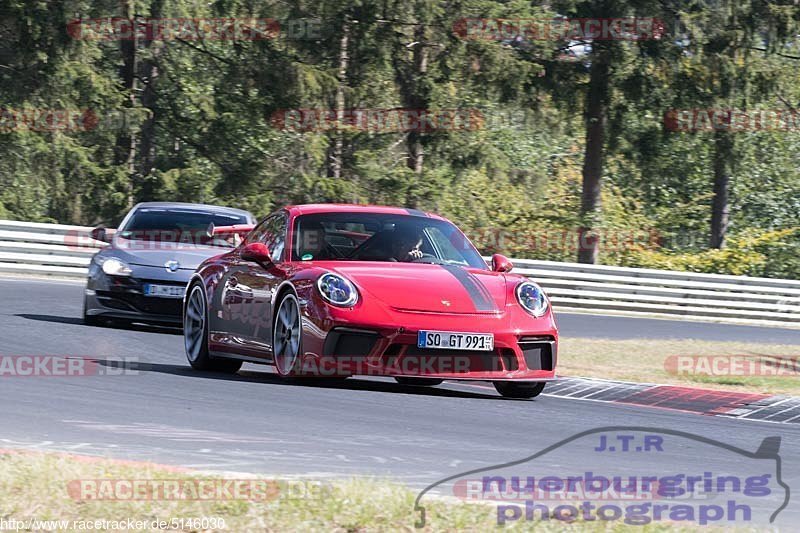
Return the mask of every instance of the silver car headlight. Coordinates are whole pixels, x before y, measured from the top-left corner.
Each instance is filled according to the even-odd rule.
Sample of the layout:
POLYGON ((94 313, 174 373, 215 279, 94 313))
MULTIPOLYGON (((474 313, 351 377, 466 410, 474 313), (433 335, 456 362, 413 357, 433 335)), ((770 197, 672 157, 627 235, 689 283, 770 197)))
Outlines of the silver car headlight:
POLYGON ((115 258, 111 257, 107 258, 103 257, 98 257, 95 261, 102 269, 105 274, 119 276, 130 276, 133 270, 125 263, 115 258))
POLYGON ((516 288, 516 296, 519 303, 524 309, 535 317, 539 317, 545 314, 549 306, 547 298, 540 286, 533 282, 526 281, 519 284, 516 288))
POLYGON ((347 279, 337 274, 329 273, 321 275, 317 282, 317 286, 320 293, 325 300, 337 306, 352 307, 358 300, 358 293, 354 285, 347 279))

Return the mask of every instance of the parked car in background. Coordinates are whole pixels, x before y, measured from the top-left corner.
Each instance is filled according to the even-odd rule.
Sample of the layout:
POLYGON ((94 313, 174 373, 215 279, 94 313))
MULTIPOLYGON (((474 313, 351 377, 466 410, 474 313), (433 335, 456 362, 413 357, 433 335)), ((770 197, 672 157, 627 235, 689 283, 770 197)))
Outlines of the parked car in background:
POLYGON ((242 236, 252 229, 255 220, 252 214, 243 210, 211 205, 163 202, 148 202, 135 205, 115 230, 98 227, 91 232, 93 238, 110 243, 94 256, 90 264, 84 299, 83 319, 87 325, 100 325, 109 318, 131 321, 141 321, 180 324, 183 298, 186 286, 197 266, 205 260, 236 247, 242 236))

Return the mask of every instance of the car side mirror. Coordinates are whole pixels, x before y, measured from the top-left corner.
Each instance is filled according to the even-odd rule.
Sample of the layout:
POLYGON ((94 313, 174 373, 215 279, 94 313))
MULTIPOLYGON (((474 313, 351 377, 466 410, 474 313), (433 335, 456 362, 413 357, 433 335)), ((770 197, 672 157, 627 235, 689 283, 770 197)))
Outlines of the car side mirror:
POLYGON ((268 247, 265 244, 256 242, 256 243, 247 243, 241 253, 242 260, 255 262, 264 265, 272 265, 272 261, 270 251, 268 247))
POLYGON ((512 262, 508 258, 503 255, 499 254, 494 254, 491 259, 491 265, 492 271, 499 272, 509 272, 512 270, 513 266, 512 262))
POLYGON ((94 239, 102 242, 111 243, 115 230, 111 229, 107 229, 104 227, 100 226, 95 228, 90 231, 90 236, 94 239))

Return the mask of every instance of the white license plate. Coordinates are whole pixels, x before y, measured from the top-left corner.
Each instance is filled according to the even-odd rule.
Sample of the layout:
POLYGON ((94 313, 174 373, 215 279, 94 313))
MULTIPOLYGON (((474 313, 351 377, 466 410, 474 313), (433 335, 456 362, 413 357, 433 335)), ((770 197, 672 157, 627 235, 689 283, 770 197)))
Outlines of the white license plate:
POLYGON ((494 338, 492 334, 433 331, 418 331, 418 348, 463 350, 490 351, 494 349, 494 338))
POLYGON ((144 295, 147 296, 169 298, 183 298, 185 290, 185 287, 180 286, 168 285, 145 284, 143 288, 144 295))

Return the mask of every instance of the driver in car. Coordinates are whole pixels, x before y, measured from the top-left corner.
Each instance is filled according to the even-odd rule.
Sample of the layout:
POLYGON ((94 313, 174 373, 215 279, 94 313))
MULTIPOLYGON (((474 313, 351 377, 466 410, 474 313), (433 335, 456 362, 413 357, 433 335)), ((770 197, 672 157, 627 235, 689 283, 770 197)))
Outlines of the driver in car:
POLYGON ((391 243, 391 254, 390 261, 401 262, 410 262, 416 259, 423 257, 423 252, 419 249, 422 244, 423 239, 421 231, 412 227, 398 227, 394 232, 391 243))

